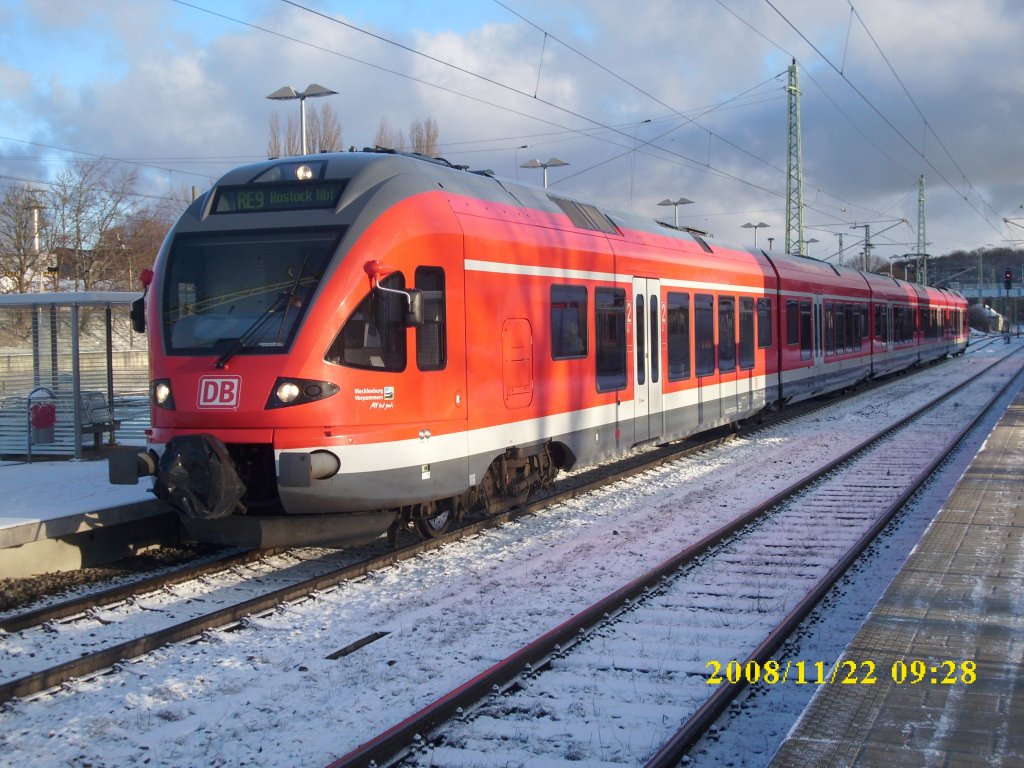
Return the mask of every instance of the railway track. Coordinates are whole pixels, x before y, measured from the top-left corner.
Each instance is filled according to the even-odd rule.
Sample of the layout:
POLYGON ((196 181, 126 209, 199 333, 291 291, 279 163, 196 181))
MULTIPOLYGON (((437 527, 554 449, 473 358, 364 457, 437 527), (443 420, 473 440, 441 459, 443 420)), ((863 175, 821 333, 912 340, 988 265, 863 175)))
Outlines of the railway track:
MULTIPOLYGON (((559 488, 527 506, 471 523, 443 537, 425 542, 407 542, 393 551, 380 544, 339 552, 236 553, 229 562, 204 564, 198 570, 173 573, 152 582, 137 583, 79 600, 4 619, 0 627, 9 634, 0 641, 0 702, 37 693, 79 677, 91 675, 165 645, 198 636, 209 629, 237 626, 245 617, 264 614, 277 606, 361 577, 392 564, 416 557, 437 547, 587 493, 606 484, 676 460, 697 450, 703 450, 731 436, 694 446, 670 446, 641 453, 624 462, 583 472, 559 483, 559 488), (183 587, 188 581, 199 581, 200 589, 183 587)), ((785 418, 793 418, 809 409, 787 412, 785 418)))
POLYGON ((1012 360, 997 363, 1015 372, 993 395, 989 369, 860 444, 598 602, 387 731, 331 764, 333 768, 376 765, 513 765, 541 758, 548 764, 639 764, 674 767, 748 682, 771 676, 770 684, 817 684, 864 672, 771 657, 796 627, 983 415, 1019 377, 1019 362, 1012 360))
MULTIPOLYGON (((147 760, 156 765, 179 764, 183 754, 208 763, 214 744, 230 744, 230 761, 266 762, 269 748, 290 764, 324 764, 395 720, 421 708, 464 678, 463 669, 485 669, 536 634, 536 628, 555 626, 586 605, 585 595, 613 587, 623 574, 636 573, 670 555, 673 542, 694 541, 732 516, 750 485, 749 467, 756 465, 758 480, 776 491, 790 479, 870 433, 884 413, 888 419, 925 399, 925 393, 976 371, 988 361, 969 357, 960 364, 928 369, 935 374, 893 379, 878 393, 847 399, 787 422, 555 506, 550 512, 409 558, 407 562, 311 595, 308 599, 234 623, 230 629, 204 631, 199 639, 165 648, 130 663, 0 706, 0 748, 57 760, 108 765, 147 760), (47 736, 49 722, 67 722, 68 727, 47 736), (286 739, 268 741, 267 727, 289 735, 286 739)), ((16 634, 0 638, 0 647, 20 642, 16 634)), ((60 643, 60 631, 47 636, 60 643)))

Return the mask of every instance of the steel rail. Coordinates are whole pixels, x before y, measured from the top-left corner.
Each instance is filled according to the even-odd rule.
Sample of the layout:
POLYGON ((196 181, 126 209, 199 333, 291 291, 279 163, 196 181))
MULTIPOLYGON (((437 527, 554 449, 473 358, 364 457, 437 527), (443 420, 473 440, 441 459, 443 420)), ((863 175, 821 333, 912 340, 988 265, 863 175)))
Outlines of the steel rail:
POLYGON ((91 609, 110 606, 138 595, 182 583, 189 580, 213 574, 235 566, 248 564, 283 550, 246 550, 239 552, 232 552, 201 563, 188 563, 179 567, 165 566, 174 569, 165 573, 141 577, 126 583, 31 610, 0 618, 0 630, 11 633, 25 630, 50 622, 81 614, 91 609))
MULTIPOLYGON (((782 620, 744 661, 744 665, 752 661, 763 664, 777 651, 892 520, 995 405, 1023 375, 1024 371, 1018 371, 968 424, 957 433, 917 477, 825 576, 782 620)), ((644 768, 675 768, 689 750, 721 715, 737 695, 747 687, 747 681, 741 677, 737 683, 728 682, 719 687, 646 764, 644 768)))
MULTIPOLYGON (((15 698, 35 694, 65 683, 72 679, 96 674, 116 664, 151 652, 165 645, 189 640, 208 630, 227 627, 247 616, 265 613, 286 602, 301 599, 314 592, 332 588, 343 582, 361 577, 373 571, 402 562, 451 543, 500 526, 638 474, 834 403, 832 398, 823 401, 813 400, 779 412, 778 417, 769 422, 750 426, 694 445, 685 440, 609 464, 591 468, 580 478, 567 477, 559 484, 567 487, 522 506, 513 508, 464 525, 439 537, 418 542, 371 557, 366 560, 280 588, 239 603, 76 658, 0 684, 0 704, 15 698)), ((723 538, 733 533, 730 525, 710 536, 723 538)), ((959 386, 964 386, 998 363, 994 363, 959 386)), ((783 491, 765 503, 770 506, 783 497, 783 491)), ((751 520, 761 513, 751 512, 751 520)), ((809 476, 803 485, 814 481, 809 476)), ((666 564, 667 573, 675 570, 666 564)), ((737 529, 746 522, 738 522, 737 529)))
MULTIPOLYGON (((623 610, 662 580, 703 555, 767 513, 787 499, 795 495, 899 429, 977 380, 1007 360, 1007 356, 987 366, 976 374, 875 434, 826 464, 809 473, 748 511, 577 614, 411 716, 329 764, 328 768, 366 768, 396 764, 407 757, 410 750, 423 746, 427 734, 438 729, 447 721, 478 703, 485 697, 510 685, 525 671, 532 674, 562 653, 587 631, 623 610)), ((780 644, 790 634, 777 629, 771 632, 765 644, 776 641, 780 644)), ((1011 379, 1011 383, 1023 374, 1019 371, 1011 379)), ((1007 384, 993 402, 1011 385, 1007 384)))

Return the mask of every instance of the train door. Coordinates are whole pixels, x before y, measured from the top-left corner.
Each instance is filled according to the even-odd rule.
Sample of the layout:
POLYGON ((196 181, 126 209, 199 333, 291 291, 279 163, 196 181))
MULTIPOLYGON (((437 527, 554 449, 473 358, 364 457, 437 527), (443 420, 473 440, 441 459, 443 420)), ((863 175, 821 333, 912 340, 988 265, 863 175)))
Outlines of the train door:
POLYGON ((464 289, 465 279, 460 260, 447 263, 438 258, 436 263, 417 266, 414 271, 414 287, 422 293, 423 323, 414 329, 415 355, 410 358, 398 388, 384 386, 384 400, 416 397, 415 406, 411 403, 405 412, 419 414, 410 434, 420 433, 411 454, 419 465, 420 498, 458 495, 463 491, 469 474, 468 464, 467 397, 466 317, 475 310, 468 306, 464 289), (448 435, 441 444, 452 447, 451 455, 440 461, 437 438, 431 439, 431 434, 448 435))
POLYGON ((813 298, 813 315, 814 333, 812 366, 815 391, 822 391, 824 387, 824 369, 825 351, 824 328, 823 316, 824 316, 823 298, 821 294, 815 294, 813 298))
POLYGON ((737 374, 737 304, 735 296, 718 296, 717 326, 718 330, 718 391, 720 403, 720 415, 724 420, 732 417, 738 412, 738 393, 740 385, 737 374))
POLYGON ((662 358, 661 354, 663 331, 660 281, 655 279, 633 278, 633 328, 635 405, 634 410, 634 439, 637 443, 659 437, 663 432, 662 358))

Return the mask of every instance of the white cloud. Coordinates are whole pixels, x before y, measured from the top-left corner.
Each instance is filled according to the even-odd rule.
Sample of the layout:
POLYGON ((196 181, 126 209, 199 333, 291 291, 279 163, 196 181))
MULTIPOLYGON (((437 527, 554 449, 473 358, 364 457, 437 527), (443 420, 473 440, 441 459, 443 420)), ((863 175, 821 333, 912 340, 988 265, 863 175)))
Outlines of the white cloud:
MULTIPOLYGON (((931 134, 847 6, 796 0, 774 5, 850 79, 845 83, 768 4, 746 0, 624 3, 520 0, 511 6, 553 38, 494 4, 470 8, 471 16, 407 28, 398 2, 391 18, 374 7, 375 32, 502 84, 501 88, 281 3, 210 4, 219 11, 276 32, 288 39, 174 4, 109 0, 87 4, 38 2, 0 9, 6 28, 19 30, 20 42, 0 54, 0 134, 122 158, 221 158, 221 162, 153 162, 203 174, 200 178, 158 172, 155 183, 206 183, 242 157, 259 157, 265 150, 268 116, 297 106, 266 101, 265 96, 282 85, 322 84, 339 92, 330 102, 341 118, 345 144, 368 145, 381 115, 405 130, 414 118, 435 118, 455 160, 540 182, 515 166, 530 157, 560 156, 572 165, 550 174, 557 190, 660 217, 657 200, 684 195, 698 202, 679 211, 686 222, 714 231, 722 240, 743 242, 750 235, 738 225, 753 218, 770 222, 776 238, 783 238, 787 111, 782 80, 771 80, 795 56, 800 60, 808 220, 824 216, 863 221, 875 216, 916 218, 916 193, 906 197, 922 172, 928 180, 929 238, 938 252, 996 242, 1007 235, 992 227, 1024 201, 1024 155, 1018 126, 1024 122, 1024 23, 1016 9, 996 0, 966 4, 959 0, 864 0, 855 6, 941 140, 931 134), (694 126, 674 130, 633 156, 627 150, 657 137, 693 110, 731 98, 762 82, 756 96, 701 120, 719 139, 694 126), (555 36, 608 69, 609 74, 554 40, 555 36), (408 74, 449 91, 383 72, 382 67, 408 74), (962 200, 966 196, 991 222, 987 222, 962 200), (561 131, 557 125, 602 137, 561 131)), ((5 146, 0 171, 15 175, 14 146, 5 146)), ((345 3, 324 3, 325 13, 353 12, 345 3)))

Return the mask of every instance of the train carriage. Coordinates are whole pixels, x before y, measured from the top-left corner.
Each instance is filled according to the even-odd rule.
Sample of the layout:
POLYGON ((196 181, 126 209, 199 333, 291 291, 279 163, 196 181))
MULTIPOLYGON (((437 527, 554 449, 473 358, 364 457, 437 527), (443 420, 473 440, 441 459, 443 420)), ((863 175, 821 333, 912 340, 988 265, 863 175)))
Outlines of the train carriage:
POLYGON ((474 505, 498 508, 520 502, 562 469, 748 418, 769 407, 854 385, 866 378, 962 349, 962 298, 804 258, 718 246, 698 234, 421 158, 363 151, 274 160, 232 171, 189 208, 169 235, 156 262, 145 316, 151 336, 152 428, 146 454, 111 460, 111 481, 128 483, 152 474, 156 493, 178 507, 194 538, 264 546, 300 543, 355 543, 413 524, 425 536, 437 535, 474 505), (915 312, 926 304, 922 332, 915 312))
POLYGON ((870 288, 860 272, 804 257, 771 255, 782 284, 780 303, 783 308, 783 338, 780 344, 782 397, 790 403, 827 392, 851 387, 871 376, 871 348, 865 342, 868 309, 871 299, 870 288))

